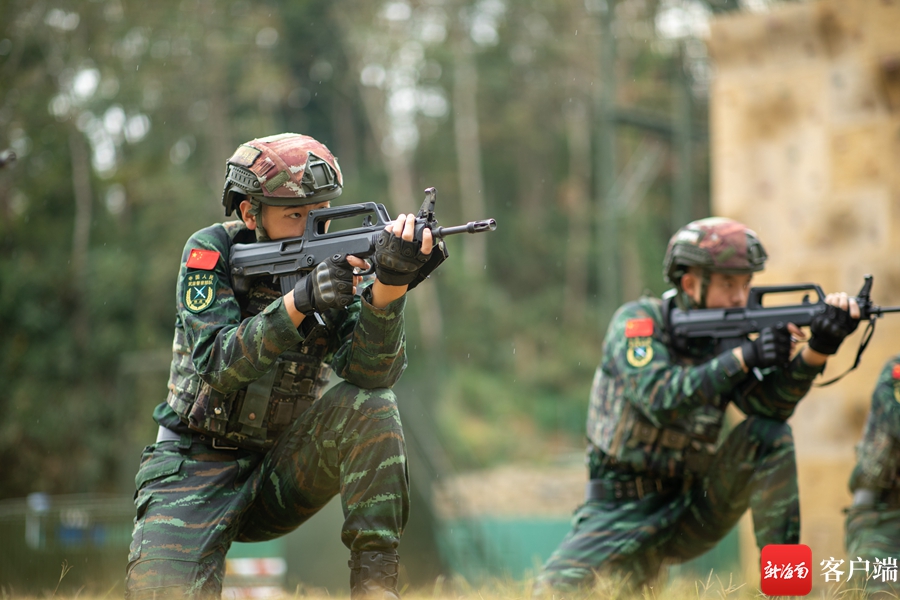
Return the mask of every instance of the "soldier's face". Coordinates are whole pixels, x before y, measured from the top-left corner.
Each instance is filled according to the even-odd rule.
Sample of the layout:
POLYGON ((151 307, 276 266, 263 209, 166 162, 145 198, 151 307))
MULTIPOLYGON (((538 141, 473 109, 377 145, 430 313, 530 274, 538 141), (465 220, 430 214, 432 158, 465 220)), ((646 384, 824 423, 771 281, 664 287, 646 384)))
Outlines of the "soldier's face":
MULTIPOLYGON (((732 275, 712 272, 706 294, 705 308, 736 308, 746 306, 753 274, 732 275)), ((692 299, 699 304, 702 291, 702 277, 699 273, 688 272, 682 279, 682 284, 685 290, 692 299)))
MULTIPOLYGON (((260 216, 264 228, 270 239, 275 240, 301 236, 305 233, 309 212, 314 209, 330 207, 330 202, 326 201, 320 203, 297 206, 274 206, 263 204, 260 216)), ((256 226, 256 217, 246 215, 246 211, 241 211, 245 215, 244 219, 249 229, 254 230, 256 226)))

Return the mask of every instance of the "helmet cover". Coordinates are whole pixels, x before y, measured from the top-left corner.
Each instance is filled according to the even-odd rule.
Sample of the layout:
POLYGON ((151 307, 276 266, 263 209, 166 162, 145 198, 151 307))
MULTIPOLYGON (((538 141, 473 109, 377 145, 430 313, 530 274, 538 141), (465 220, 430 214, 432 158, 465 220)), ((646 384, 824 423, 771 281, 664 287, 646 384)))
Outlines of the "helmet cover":
POLYGON ((711 217, 692 222, 678 230, 670 239, 664 261, 664 279, 676 286, 688 267, 700 267, 707 271, 728 274, 746 274, 760 271, 764 268, 767 255, 756 233, 740 222, 721 217, 711 217))
POLYGON ((256 139, 241 145, 226 162, 226 175, 222 201, 228 216, 236 209, 241 195, 256 197, 264 204, 279 206, 294 206, 324 202, 338 197, 342 191, 342 174, 336 158, 325 145, 311 137, 299 134, 285 133, 256 139))

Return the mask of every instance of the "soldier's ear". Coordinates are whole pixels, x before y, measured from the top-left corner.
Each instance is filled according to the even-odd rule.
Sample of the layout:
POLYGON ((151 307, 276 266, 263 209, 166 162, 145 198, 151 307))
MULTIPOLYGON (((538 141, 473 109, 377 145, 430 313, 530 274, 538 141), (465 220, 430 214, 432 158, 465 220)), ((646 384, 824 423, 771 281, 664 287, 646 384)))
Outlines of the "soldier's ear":
POLYGON ((245 199, 240 203, 239 208, 241 217, 248 229, 252 231, 256 229, 257 226, 256 215, 249 214, 252 207, 251 201, 245 199))
POLYGON ((683 291, 696 302, 699 302, 700 286, 703 280, 698 275, 690 270, 688 270, 681 278, 679 283, 683 291))

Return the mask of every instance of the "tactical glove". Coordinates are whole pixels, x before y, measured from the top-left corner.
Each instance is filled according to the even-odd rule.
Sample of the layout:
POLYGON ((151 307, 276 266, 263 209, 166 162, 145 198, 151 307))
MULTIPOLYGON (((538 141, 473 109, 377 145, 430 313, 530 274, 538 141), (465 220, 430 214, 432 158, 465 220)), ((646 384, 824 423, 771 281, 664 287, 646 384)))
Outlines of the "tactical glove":
POLYGON ((749 370, 758 367, 762 368, 785 365, 790 358, 791 346, 791 335, 784 323, 762 329, 755 340, 746 340, 741 344, 744 362, 749 370))
POLYGON ((859 323, 859 319, 852 318, 849 312, 829 304, 824 311, 815 315, 812 319, 810 325, 811 338, 808 344, 811 349, 825 355, 831 355, 836 353, 842 341, 849 335, 855 331, 859 323))
POLYGON ((383 230, 376 241, 376 248, 374 256, 376 277, 384 284, 394 286, 408 285, 415 280, 420 269, 429 261, 430 255, 422 253, 421 246, 422 242, 417 240, 407 241, 395 235, 391 231, 383 230))
POLYGON ((352 268, 344 255, 336 254, 320 263, 310 273, 299 280, 294 289, 294 303, 297 310, 304 314, 309 314, 315 311, 323 311, 330 308, 338 308, 345 307, 353 301, 353 275, 352 268))

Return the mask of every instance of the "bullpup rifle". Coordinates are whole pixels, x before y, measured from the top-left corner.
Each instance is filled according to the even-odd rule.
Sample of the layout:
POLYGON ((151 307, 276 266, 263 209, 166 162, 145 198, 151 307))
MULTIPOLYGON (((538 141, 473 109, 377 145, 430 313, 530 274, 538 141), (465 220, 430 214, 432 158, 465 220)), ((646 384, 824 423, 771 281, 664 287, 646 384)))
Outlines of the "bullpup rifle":
MULTIPOLYGON (((370 268, 357 274, 365 275, 374 272, 375 266, 373 258, 378 236, 392 220, 383 204, 367 202, 312 210, 307 218, 306 231, 302 236, 275 241, 247 244, 233 244, 231 252, 231 269, 233 289, 246 294, 255 278, 266 276, 278 277, 283 295, 292 290, 299 279, 321 262, 333 255, 351 255, 370 260, 370 268), (344 219, 363 217, 361 226, 340 229, 344 219)), ((426 227, 431 231, 435 243, 434 252, 448 254, 442 240, 448 236, 463 233, 478 233, 496 230, 496 221, 492 219, 469 222, 463 225, 448 227, 439 226, 435 214, 436 189, 432 187, 425 190, 425 198, 416 217, 415 239, 420 240, 426 227)))
MULTIPOLYGON (((818 284, 804 283, 796 284, 752 287, 750 291, 746 307, 736 308, 697 309, 683 310, 676 307, 671 310, 669 317, 669 330, 674 339, 689 342, 693 339, 713 339, 721 352, 738 347, 747 335, 760 332, 763 328, 791 323, 801 327, 809 326, 815 316, 825 310, 825 294, 818 284), (807 292, 799 304, 773 306, 763 306, 764 297, 784 293, 792 293, 807 292), (810 301, 810 293, 815 293, 816 301, 810 301)), ((863 286, 855 299, 859 306, 861 322, 868 321, 853 365, 847 372, 855 369, 874 332, 876 320, 884 314, 900 312, 900 307, 881 307, 874 304, 870 296, 873 280, 872 275, 865 275, 863 286)), ((825 383, 832 383, 842 376, 825 383)))

